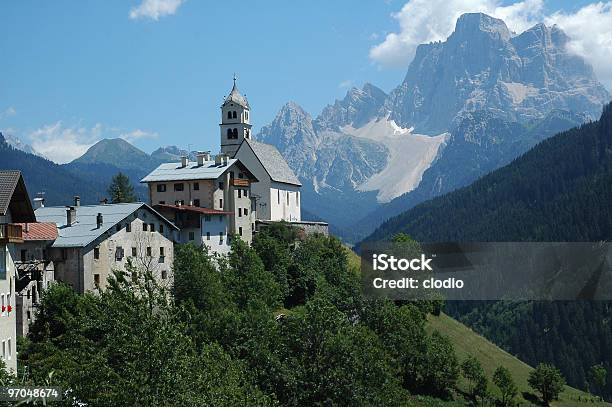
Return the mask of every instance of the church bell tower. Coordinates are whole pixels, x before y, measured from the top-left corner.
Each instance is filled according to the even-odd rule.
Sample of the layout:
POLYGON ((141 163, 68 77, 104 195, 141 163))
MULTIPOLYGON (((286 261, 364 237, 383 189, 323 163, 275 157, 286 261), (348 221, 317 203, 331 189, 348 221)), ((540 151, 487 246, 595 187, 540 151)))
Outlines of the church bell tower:
POLYGON ((233 157, 238 149, 239 146, 245 138, 251 139, 250 107, 246 98, 239 91, 236 85, 236 76, 234 75, 232 88, 221 107, 221 121, 220 125, 221 147, 221 152, 233 157))

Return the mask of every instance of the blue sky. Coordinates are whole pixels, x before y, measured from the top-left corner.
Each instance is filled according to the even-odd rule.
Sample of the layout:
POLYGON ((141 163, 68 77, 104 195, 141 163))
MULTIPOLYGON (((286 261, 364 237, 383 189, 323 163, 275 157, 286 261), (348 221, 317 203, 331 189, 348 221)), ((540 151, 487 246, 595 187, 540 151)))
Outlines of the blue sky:
MULTIPOLYGON (((396 14, 409 3, 416 7, 425 7, 422 0, 398 1, 320 1, 298 2, 276 1, 234 3, 172 0, 145 0, 150 9, 140 8, 142 0, 132 1, 5 1, 0 4, 3 34, 0 38, 0 130, 13 134, 58 161, 67 161, 101 138, 122 136, 149 152, 161 145, 177 145, 185 148, 218 150, 219 105, 231 88, 233 72, 237 72, 239 89, 249 97, 255 130, 270 122, 283 104, 293 99, 315 117, 326 104, 344 96, 349 86, 371 82, 387 91, 400 84, 409 61, 412 44, 403 44, 406 55, 402 60, 388 62, 389 56, 371 51, 387 40, 389 34, 403 35, 402 18, 411 19, 411 15, 396 14), (159 5, 163 14, 150 14, 159 5)), ((454 11, 475 8, 485 11, 501 10, 514 3, 489 0, 451 0, 444 3, 456 3, 454 11)), ((560 9, 562 2, 523 1, 519 4, 535 2, 542 17, 560 9)), ((571 16, 589 3, 574 2, 571 9, 561 10, 571 16)), ((530 23, 534 16, 517 16, 530 23)))

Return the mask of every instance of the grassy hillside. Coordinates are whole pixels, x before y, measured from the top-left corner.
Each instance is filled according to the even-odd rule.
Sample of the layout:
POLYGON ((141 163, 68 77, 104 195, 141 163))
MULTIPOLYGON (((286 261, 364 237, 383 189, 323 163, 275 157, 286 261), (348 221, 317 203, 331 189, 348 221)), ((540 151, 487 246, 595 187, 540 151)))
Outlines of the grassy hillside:
MULTIPOLYGON (((527 378, 532 368, 515 357, 501 349, 459 322, 442 313, 440 317, 429 316, 427 328, 430 332, 436 330, 451 339, 460 362, 471 355, 479 360, 486 372, 489 380, 498 366, 502 365, 510 370, 521 394, 521 400, 526 401, 525 396, 529 399, 533 396, 532 392, 527 383, 527 378)), ((553 406, 607 405, 609 403, 595 403, 590 395, 566 385, 565 391, 561 395, 561 400, 554 402, 553 406)), ((497 392, 495 386, 490 384, 490 391, 497 392)), ((465 389, 465 383, 460 382, 460 388, 465 389)))

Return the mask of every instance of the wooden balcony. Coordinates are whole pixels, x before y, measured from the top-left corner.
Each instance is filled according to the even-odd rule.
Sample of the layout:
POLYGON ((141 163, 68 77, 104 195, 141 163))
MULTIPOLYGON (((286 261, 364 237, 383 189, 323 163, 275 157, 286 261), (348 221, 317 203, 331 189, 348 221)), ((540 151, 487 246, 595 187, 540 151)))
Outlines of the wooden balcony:
POLYGON ((23 234, 21 225, 11 224, 0 224, 0 244, 15 243, 23 243, 23 234))
POLYGON ((249 180, 245 179, 231 179, 230 181, 231 185, 241 187, 248 187, 250 183, 249 180))

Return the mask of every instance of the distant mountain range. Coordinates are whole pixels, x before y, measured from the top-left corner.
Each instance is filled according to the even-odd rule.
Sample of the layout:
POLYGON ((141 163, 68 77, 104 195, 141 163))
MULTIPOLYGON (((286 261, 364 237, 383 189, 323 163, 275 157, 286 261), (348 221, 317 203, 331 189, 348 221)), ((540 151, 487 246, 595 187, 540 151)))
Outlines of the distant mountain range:
POLYGON ((303 200, 306 207, 334 225, 346 240, 355 240, 369 233, 384 220, 423 201, 468 184, 486 173, 507 163, 540 141, 557 132, 598 117, 604 104, 611 96, 597 80, 591 67, 581 58, 568 52, 565 47, 568 37, 558 28, 539 24, 518 35, 512 35, 503 21, 480 13, 464 14, 458 19, 455 30, 447 40, 419 46, 403 82, 388 94, 371 84, 349 90, 343 100, 337 100, 314 119, 293 101, 283 106, 272 123, 262 128, 256 138, 277 146, 304 184, 303 200))
POLYGON ((44 155, 35 150, 31 145, 25 143, 20 139, 10 134, 4 134, 0 132, 3 137, 5 142, 10 146, 16 149, 27 153, 36 155, 45 158, 44 155))
POLYGON ((68 170, 65 166, 56 164, 42 157, 18 149, 7 143, 5 138, 0 133, 0 169, 17 169, 23 172, 30 198, 36 197, 38 193, 42 193, 48 205, 72 205, 74 195, 80 196, 83 204, 92 204, 107 196, 106 191, 107 185, 94 178, 79 175, 68 170))

